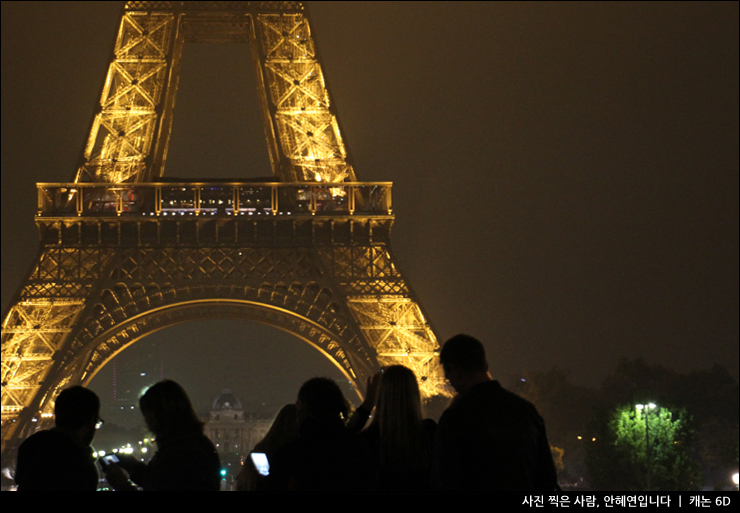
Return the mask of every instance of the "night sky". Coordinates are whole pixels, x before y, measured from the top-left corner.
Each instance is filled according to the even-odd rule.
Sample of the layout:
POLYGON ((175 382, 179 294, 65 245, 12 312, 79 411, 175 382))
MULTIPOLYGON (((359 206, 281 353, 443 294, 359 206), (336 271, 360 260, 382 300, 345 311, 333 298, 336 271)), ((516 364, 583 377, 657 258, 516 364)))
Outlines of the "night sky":
MULTIPOLYGON (((312 28, 345 138, 360 181, 394 181, 394 252, 441 342, 460 331, 479 337, 486 346, 493 375, 506 381, 523 370, 568 369, 574 382, 595 387, 621 357, 638 357, 683 372, 722 364, 738 376, 738 90, 738 3, 534 3, 455 3, 318 2, 310 5, 312 28)), ((120 17, 119 2, 2 2, 2 302, 3 314, 37 252, 35 182, 71 181, 98 99, 120 17)), ((166 176, 248 178, 270 174, 248 45, 186 45, 166 176)), ((315 349, 277 330, 244 323, 214 322, 183 325, 151 336, 166 350, 165 373, 179 380, 201 404, 227 386, 254 403, 293 401, 299 383, 316 374, 340 375, 315 349)))

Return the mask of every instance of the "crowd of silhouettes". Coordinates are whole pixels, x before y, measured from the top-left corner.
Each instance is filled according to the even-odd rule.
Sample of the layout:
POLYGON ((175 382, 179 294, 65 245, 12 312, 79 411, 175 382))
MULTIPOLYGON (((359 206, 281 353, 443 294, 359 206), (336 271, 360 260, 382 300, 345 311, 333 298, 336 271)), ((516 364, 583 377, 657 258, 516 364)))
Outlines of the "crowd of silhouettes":
MULTIPOLYGON (((458 394, 437 423, 424 417, 417 375, 402 365, 391 366, 368 378, 364 401, 350 416, 350 405, 335 382, 327 378, 312 378, 299 389, 296 403, 283 407, 264 439, 254 447, 235 483, 238 491, 289 492, 351 492, 514 491, 554 491, 559 489, 543 421, 532 404, 506 390, 490 376, 483 345, 473 337, 458 334, 445 344, 439 357, 447 380, 458 394)), ((203 426, 182 386, 168 379, 150 387, 138 402, 146 424, 156 438, 157 450, 148 465, 126 454, 100 462, 108 482, 114 490, 175 491, 216 491, 221 488, 220 461, 214 444, 203 434, 203 426)), ((62 391, 55 404, 56 428, 33 435, 19 448, 16 478, 20 490, 96 490, 99 476, 90 445, 99 421, 100 402, 94 393, 80 386, 62 391)))

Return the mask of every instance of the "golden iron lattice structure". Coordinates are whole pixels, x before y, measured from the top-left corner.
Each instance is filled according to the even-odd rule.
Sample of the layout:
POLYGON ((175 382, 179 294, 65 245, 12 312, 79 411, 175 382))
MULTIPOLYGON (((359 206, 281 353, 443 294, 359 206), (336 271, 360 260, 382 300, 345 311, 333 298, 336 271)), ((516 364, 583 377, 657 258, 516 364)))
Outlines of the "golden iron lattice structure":
POLYGON ((358 182, 346 150, 315 47, 304 5, 298 2, 193 2, 126 2, 98 108, 73 183, 38 183, 39 253, 3 320, 2 331, 2 439, 4 456, 34 429, 49 423, 56 394, 67 385, 88 383, 100 368, 129 345, 161 328, 197 319, 222 318, 255 320, 288 331, 321 350, 358 386, 382 366, 401 363, 416 371, 425 398, 445 394, 438 366, 438 341, 392 254, 389 240, 393 219, 390 182, 358 182), (274 181, 261 182, 173 182, 163 178, 183 48, 184 42, 248 42, 252 53, 274 181))

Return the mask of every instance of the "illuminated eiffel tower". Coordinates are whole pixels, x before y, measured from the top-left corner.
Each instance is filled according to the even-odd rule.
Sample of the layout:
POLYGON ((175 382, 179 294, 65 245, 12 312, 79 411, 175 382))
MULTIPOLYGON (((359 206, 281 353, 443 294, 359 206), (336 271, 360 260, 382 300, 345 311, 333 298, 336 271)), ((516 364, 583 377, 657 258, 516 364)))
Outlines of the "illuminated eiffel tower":
POLYGON ((161 328, 197 319, 222 318, 255 320, 288 331, 322 351, 361 390, 365 378, 383 366, 401 363, 416 371, 425 398, 443 394, 437 339, 392 254, 389 239, 393 219, 390 182, 358 182, 342 139, 303 3, 297 2, 126 2, 101 97, 74 183, 38 183, 39 253, 4 317, 2 329, 2 449, 4 458, 32 429, 49 424, 55 397, 64 386, 89 383, 98 370, 129 345, 161 328), (267 182, 176 182, 163 178, 184 42, 248 42, 251 48, 274 180, 267 182))

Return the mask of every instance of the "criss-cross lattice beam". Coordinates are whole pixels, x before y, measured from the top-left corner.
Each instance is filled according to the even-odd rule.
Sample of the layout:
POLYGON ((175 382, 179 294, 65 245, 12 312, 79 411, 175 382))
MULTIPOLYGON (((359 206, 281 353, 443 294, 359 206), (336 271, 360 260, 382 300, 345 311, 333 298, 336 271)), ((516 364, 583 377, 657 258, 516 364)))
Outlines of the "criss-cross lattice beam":
POLYGON ((126 10, 123 15, 100 101, 100 111, 96 114, 83 155, 83 161, 75 177, 76 182, 102 182, 121 183, 131 181, 145 181, 151 177, 146 168, 151 165, 150 155, 161 120, 161 104, 173 62, 176 22, 175 13, 166 11, 138 11, 126 10))
POLYGON ((127 2, 101 96, 99 110, 94 119, 75 181, 119 183, 152 181, 163 175, 173 119, 183 44, 189 37, 199 41, 249 41, 252 46, 273 172, 281 181, 333 183, 356 180, 330 99, 304 7, 300 2, 127 2))

